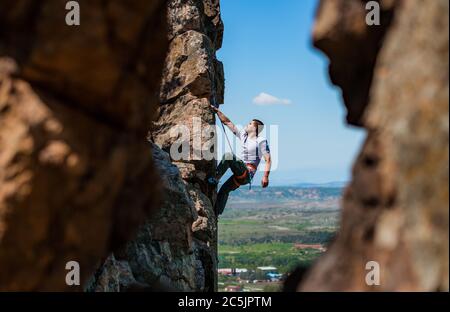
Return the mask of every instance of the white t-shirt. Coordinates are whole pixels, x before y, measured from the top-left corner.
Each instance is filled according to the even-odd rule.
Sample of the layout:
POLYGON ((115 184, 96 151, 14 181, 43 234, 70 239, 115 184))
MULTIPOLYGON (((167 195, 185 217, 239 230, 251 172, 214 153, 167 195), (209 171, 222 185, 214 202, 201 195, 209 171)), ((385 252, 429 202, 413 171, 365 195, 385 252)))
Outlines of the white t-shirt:
POLYGON ((265 155, 270 154, 270 151, 267 139, 262 136, 251 138, 248 135, 245 129, 241 129, 238 136, 241 141, 242 145, 242 149, 241 158, 246 164, 250 163, 256 167, 258 167, 262 156, 265 155))

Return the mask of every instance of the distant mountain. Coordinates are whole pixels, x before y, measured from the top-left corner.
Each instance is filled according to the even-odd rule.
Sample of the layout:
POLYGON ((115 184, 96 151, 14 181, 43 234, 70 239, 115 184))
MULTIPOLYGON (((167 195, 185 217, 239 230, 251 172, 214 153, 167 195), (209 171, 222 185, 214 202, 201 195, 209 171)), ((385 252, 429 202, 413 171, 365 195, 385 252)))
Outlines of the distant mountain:
POLYGON ((320 183, 298 183, 290 185, 291 186, 295 187, 308 188, 341 188, 345 187, 348 183, 349 182, 339 181, 332 181, 334 182, 320 183))
POLYGON ((230 194, 230 202, 257 202, 268 203, 288 201, 292 201, 301 202, 305 201, 309 202, 314 201, 318 201, 323 202, 331 200, 336 200, 340 198, 342 194, 342 187, 328 186, 312 186, 312 184, 307 184, 310 186, 274 186, 263 189, 259 186, 252 187, 251 191, 247 186, 244 186, 235 191, 230 194))

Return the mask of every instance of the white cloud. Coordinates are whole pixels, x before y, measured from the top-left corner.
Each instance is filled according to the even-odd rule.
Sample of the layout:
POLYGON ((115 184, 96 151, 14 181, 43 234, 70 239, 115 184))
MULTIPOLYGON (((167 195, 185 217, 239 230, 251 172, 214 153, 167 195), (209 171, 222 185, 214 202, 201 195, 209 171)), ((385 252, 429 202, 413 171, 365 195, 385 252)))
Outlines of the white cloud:
POLYGON ((253 103, 259 105, 266 105, 264 106, 273 105, 288 105, 292 103, 293 102, 289 99, 284 99, 278 98, 272 95, 262 92, 257 96, 253 99, 253 103))

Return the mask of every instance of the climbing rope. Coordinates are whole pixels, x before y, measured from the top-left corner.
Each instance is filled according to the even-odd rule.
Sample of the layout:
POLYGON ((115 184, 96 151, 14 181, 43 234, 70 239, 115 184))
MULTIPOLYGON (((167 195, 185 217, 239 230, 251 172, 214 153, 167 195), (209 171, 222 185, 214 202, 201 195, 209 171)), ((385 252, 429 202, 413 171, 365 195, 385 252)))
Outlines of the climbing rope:
MULTIPOLYGON (((233 154, 234 155, 235 155, 234 150, 232 147, 231 143, 227 134, 224 123, 218 118, 221 124, 223 131, 223 132, 225 136, 231 151, 233 154)), ((212 99, 212 100, 214 107, 218 108, 218 106, 215 98, 212 99)))
POLYGON ((234 151, 230 142, 228 135, 227 135, 225 127, 223 123, 220 119, 220 118, 218 119, 220 120, 222 127, 223 131, 229 146, 231 151, 233 154, 234 155, 235 155, 234 151))

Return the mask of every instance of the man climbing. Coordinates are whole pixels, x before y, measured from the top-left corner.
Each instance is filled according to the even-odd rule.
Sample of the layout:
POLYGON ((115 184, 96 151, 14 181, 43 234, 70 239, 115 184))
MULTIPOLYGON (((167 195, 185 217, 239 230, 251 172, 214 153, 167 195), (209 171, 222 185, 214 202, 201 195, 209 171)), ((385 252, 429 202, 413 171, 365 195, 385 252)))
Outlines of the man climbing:
POLYGON ((225 154, 217 167, 215 176, 208 179, 208 182, 213 185, 217 185, 219 181, 229 168, 233 172, 233 176, 228 179, 221 187, 217 196, 217 200, 215 206, 215 211, 217 215, 221 215, 224 209, 230 192, 235 190, 241 186, 251 183, 260 162, 262 154, 265 160, 265 166, 264 173, 261 184, 264 189, 269 185, 269 177, 271 166, 271 160, 270 151, 267 140, 263 137, 260 134, 264 127, 264 123, 257 119, 253 119, 244 129, 240 130, 215 106, 211 105, 212 111, 216 113, 221 122, 225 125, 240 139, 242 146, 241 160, 230 152, 225 154))

